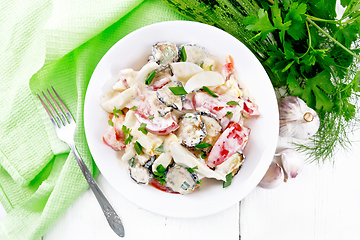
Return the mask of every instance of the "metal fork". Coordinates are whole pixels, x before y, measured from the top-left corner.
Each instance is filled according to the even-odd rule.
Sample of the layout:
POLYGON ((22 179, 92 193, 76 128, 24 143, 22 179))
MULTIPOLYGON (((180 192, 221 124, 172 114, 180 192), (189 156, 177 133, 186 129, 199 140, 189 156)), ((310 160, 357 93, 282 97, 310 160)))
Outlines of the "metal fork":
POLYGON ((37 95, 50 118, 54 126, 59 139, 63 141, 68 144, 74 155, 76 160, 86 179, 90 187, 97 199, 110 226, 119 237, 125 237, 124 228, 121 220, 115 211, 102 192, 94 179, 80 156, 76 149, 74 141, 74 135, 76 124, 73 118, 63 102, 53 87, 52 89, 59 101, 65 112, 63 112, 51 93, 48 88, 47 91, 53 102, 52 105, 49 100, 43 91, 42 93, 48 104, 51 110, 48 108, 38 93, 37 95), (53 106, 54 104, 58 112, 54 108, 53 106), (61 117, 60 119, 59 114, 61 117))

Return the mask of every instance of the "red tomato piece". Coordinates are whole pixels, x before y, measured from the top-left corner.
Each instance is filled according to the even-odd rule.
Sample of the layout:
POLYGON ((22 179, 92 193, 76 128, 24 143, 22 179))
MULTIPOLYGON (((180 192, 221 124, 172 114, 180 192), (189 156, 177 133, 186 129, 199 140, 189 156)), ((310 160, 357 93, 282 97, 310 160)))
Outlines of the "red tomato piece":
POLYGON ((170 112, 163 117, 159 117, 151 114, 150 104, 146 104, 138 106, 135 112, 135 116, 140 123, 146 123, 146 129, 147 131, 157 135, 167 135, 175 131, 179 128, 179 126, 176 122, 170 112))
POLYGON ((158 189, 162 191, 175 194, 179 194, 179 193, 174 191, 170 188, 163 185, 159 182, 153 178, 151 178, 149 182, 149 184, 158 189))
POLYGON ((104 143, 111 147, 113 150, 118 151, 119 151, 125 147, 124 139, 124 135, 122 131, 118 131, 113 127, 112 126, 104 137, 103 135, 103 139, 104 143))
POLYGON ((125 140, 124 133, 121 129, 122 124, 125 118, 124 115, 120 114, 118 114, 118 117, 114 117, 113 115, 112 119, 114 126, 109 126, 109 129, 106 135, 104 137, 103 135, 103 140, 105 143, 116 151, 120 151, 121 149, 125 147, 125 140))
POLYGON ((155 91, 161 88, 166 85, 166 84, 170 82, 170 79, 168 77, 164 77, 164 78, 158 80, 154 82, 151 86, 147 87, 149 90, 154 91, 155 91))
POLYGON ((249 115, 254 116, 259 116, 260 114, 260 112, 259 112, 257 104, 253 103, 250 99, 245 99, 247 100, 244 100, 243 108, 242 112, 243 112, 249 115))
POLYGON ((231 123, 228 127, 220 136, 214 145, 208 157, 207 162, 207 167, 213 168, 218 165, 224 162, 237 151, 243 151, 247 142, 249 138, 250 133, 250 129, 243 126, 237 123, 231 123))
POLYGON ((221 70, 221 72, 222 76, 226 79, 224 80, 228 80, 230 77, 234 72, 234 65, 233 58, 229 55, 228 54, 226 61, 226 62, 223 66, 221 70))
POLYGON ((241 118, 240 112, 243 107, 240 105, 241 100, 232 96, 225 94, 220 94, 218 98, 215 98, 204 92, 196 92, 193 97, 193 105, 196 111, 202 111, 206 110, 212 114, 221 121, 221 124, 224 130, 230 122, 230 120, 228 117, 228 112, 234 113, 233 114, 231 121, 235 122, 239 122, 241 118), (239 105, 228 105, 227 103, 231 101, 235 102, 240 104, 239 105))

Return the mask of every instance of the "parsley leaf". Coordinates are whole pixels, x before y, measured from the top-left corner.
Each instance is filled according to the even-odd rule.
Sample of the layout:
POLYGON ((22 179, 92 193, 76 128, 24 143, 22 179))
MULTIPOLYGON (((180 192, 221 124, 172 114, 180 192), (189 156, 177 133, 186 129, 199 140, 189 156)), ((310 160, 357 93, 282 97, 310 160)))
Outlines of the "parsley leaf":
POLYGON ((147 135, 148 131, 146 129, 147 124, 145 123, 141 123, 140 128, 139 126, 138 131, 140 131, 144 134, 147 135))
POLYGON ((268 33, 272 32, 273 31, 277 29, 272 25, 272 24, 269 19, 268 13, 263 9, 259 9, 258 14, 258 16, 251 15, 245 18, 244 20, 244 24, 247 25, 245 29, 255 31, 261 31, 253 38, 256 39, 256 40, 260 38, 263 40, 267 37, 268 33))
POLYGON ((159 182, 163 185, 165 186, 165 181, 166 177, 165 173, 166 169, 164 168, 162 164, 159 164, 156 169, 158 171, 154 171, 153 174, 153 178, 159 182))
POLYGON ((334 105, 334 104, 331 100, 327 94, 330 94, 334 92, 335 88, 330 79, 330 73, 326 71, 323 71, 314 77, 307 80, 306 85, 303 92, 302 97, 307 103, 310 106, 314 107, 319 110, 331 111, 334 105), (314 104, 315 102, 316 100, 316 104, 314 104))
POLYGON ((219 96, 212 92, 208 87, 204 86, 203 85, 203 89, 213 97, 216 98, 220 97, 219 96))
POLYGON ((239 107, 239 103, 238 103, 235 101, 228 101, 226 104, 230 106, 234 106, 238 105, 239 107))
POLYGON ((150 85, 155 76, 156 72, 155 70, 152 70, 149 74, 145 80, 145 84, 148 85, 150 85))
POLYGON ((183 87, 169 87, 169 88, 174 95, 184 95, 188 94, 183 87))
POLYGON ((199 149, 203 149, 209 147, 213 146, 212 145, 208 143, 204 142, 205 143, 201 143, 194 146, 199 149))
POLYGON ((134 106, 130 108, 130 110, 135 111, 136 111, 136 106, 134 106))
POLYGON ((142 146, 137 140, 134 145, 135 150, 139 156, 141 154, 143 146, 142 148, 142 146))
POLYGON ((275 27, 280 30, 279 36, 281 42, 284 42, 285 35, 285 31, 288 30, 291 24, 291 20, 288 21, 283 23, 283 20, 281 15, 281 11, 279 7, 278 6, 278 2, 274 0, 274 4, 271 8, 271 12, 273 17, 274 28, 275 27))
POLYGON ((122 131, 124 132, 125 142, 126 145, 131 143, 131 142, 133 138, 134 137, 130 134, 131 130, 132 129, 128 128, 124 125, 122 127, 122 131))
POLYGON ((187 56, 186 51, 184 46, 183 45, 180 51, 180 57, 182 62, 186 62, 187 58, 187 56))
POLYGON ((164 153, 165 152, 164 147, 164 141, 160 146, 154 149, 155 151, 164 153))
POLYGON ((232 179, 232 173, 230 173, 226 175, 226 181, 223 182, 223 188, 225 188, 231 185, 232 179))
POLYGON ((124 114, 123 113, 121 109, 116 109, 116 108, 114 105, 113 113, 116 118, 119 118, 118 112, 120 114, 124 114))
POLYGON ((114 124, 112 120, 110 119, 109 118, 108 123, 110 126, 114 126, 114 124))
POLYGON ((230 119, 233 117, 233 113, 229 111, 227 111, 226 116, 230 119))
POLYGON ((192 168, 187 168, 188 172, 193 173, 194 173, 194 170, 198 169, 198 166, 196 166, 192 168))

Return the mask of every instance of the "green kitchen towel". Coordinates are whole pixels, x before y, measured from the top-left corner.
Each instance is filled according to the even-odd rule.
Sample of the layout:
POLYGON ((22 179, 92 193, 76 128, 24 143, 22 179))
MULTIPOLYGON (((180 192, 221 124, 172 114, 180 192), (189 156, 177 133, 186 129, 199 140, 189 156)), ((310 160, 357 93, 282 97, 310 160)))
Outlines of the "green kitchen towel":
POLYGON ((39 239, 57 219, 88 186, 67 145, 58 139, 51 123, 36 94, 52 86, 56 89, 77 122, 75 140, 78 151, 93 174, 98 173, 87 146, 83 123, 83 105, 87 86, 93 71, 101 58, 112 45, 129 33, 143 26, 157 22, 172 20, 186 20, 158 0, 76 0, 6 0, 0 2, 0 119, 0 200, 8 214, 0 224, 0 235, 3 240, 30 239, 39 239))

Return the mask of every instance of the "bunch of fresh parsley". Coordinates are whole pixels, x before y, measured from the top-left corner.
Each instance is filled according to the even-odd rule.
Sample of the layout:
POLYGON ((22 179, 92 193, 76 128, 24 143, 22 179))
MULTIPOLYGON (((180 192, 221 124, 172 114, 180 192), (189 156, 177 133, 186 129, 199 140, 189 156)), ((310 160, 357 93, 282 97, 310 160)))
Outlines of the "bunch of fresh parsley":
POLYGON ((270 0, 268 1, 257 1, 262 8, 258 12, 258 16, 248 16, 244 22, 247 29, 256 33, 252 41, 264 41, 268 43, 268 47, 265 60, 262 62, 269 75, 274 87, 285 90, 285 95, 297 96, 304 100, 308 106, 314 109, 318 112, 321 121, 320 128, 317 134, 311 138, 311 142, 305 145, 300 143, 299 149, 305 151, 310 155, 310 159, 318 161, 331 158, 340 145, 345 148, 349 146, 348 134, 358 122, 355 116, 358 111, 356 104, 360 90, 360 73, 359 69, 360 51, 359 37, 360 33, 360 0, 341 0, 341 4, 345 9, 343 15, 337 20, 336 5, 336 0, 270 0))

